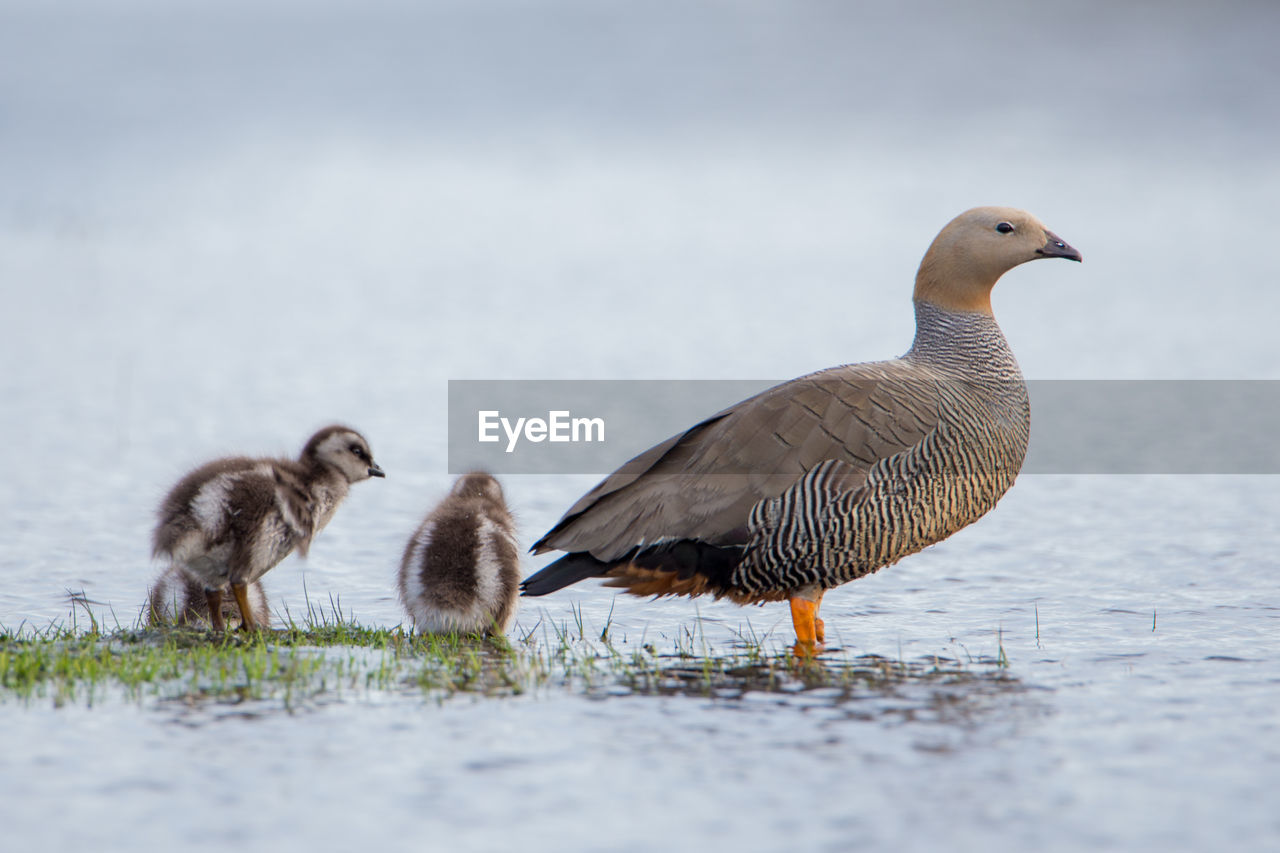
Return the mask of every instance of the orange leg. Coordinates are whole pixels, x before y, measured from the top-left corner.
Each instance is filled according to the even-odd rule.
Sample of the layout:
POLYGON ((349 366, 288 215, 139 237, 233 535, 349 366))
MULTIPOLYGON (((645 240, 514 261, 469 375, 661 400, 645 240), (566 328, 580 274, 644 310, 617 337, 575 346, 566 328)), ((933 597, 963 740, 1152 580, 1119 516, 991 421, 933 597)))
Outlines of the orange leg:
POLYGON ((797 639, 795 646, 795 654, 803 656, 808 656, 821 649, 825 640, 825 625, 818 615, 824 590, 800 590, 789 599, 792 617, 797 639))
POLYGON ((257 630, 258 626, 253 616, 252 610, 248 598, 247 589, 247 585, 243 584, 232 584, 232 590, 239 607, 241 618, 240 630, 245 631, 257 630))
POLYGON ((221 607, 222 603, 222 590, 206 590, 206 599, 209 611, 210 624, 215 632, 223 632, 225 628, 221 607))
POLYGON ((794 597, 790 599, 791 612, 797 639, 794 650, 797 656, 809 656, 815 652, 817 639, 817 627, 815 623, 815 616, 817 609, 816 603, 802 598, 794 597))

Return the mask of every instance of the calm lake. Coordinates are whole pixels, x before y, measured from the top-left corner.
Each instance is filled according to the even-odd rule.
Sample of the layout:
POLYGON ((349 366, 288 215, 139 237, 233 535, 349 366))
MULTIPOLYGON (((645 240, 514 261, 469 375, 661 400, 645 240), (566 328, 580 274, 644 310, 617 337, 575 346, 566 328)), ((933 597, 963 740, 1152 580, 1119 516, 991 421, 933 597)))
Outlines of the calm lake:
MULTIPOLYGON (((357 485, 306 561, 291 557, 265 578, 277 611, 333 596, 364 625, 399 625, 394 575, 406 539, 448 486, 448 379, 761 379, 901 354, 912 339, 911 276, 929 241, 954 214, 979 203, 1024 206, 1084 253, 1084 264, 1034 264, 1012 271, 995 289, 995 312, 1030 379, 1280 379, 1280 266, 1275 199, 1280 196, 1280 7, 1269 4, 1092 3, 1031 13, 1002 4, 925 2, 906 9, 849 4, 335 3, 217 3, 179 11, 159 2, 0 4, 0 469, 0 625, 65 622, 79 592, 108 625, 134 623, 155 573, 148 542, 158 499, 189 467, 225 453, 293 454, 316 427, 343 420, 366 434, 388 479, 357 485)), ((729 696, 543 690, 516 697, 425 697, 416 689, 363 691, 287 712, 274 703, 182 705, 114 696, 89 704, 0 700, 0 827, 20 849, 398 849, 819 850, 1269 850, 1280 840, 1280 478, 1261 476, 1024 475, 992 514, 939 546, 827 595, 822 613, 839 654, 971 662, 979 677, 951 686, 912 680, 881 690, 753 690, 729 696), (980 661, 1006 656, 999 679, 980 661)), ((792 637, 787 607, 622 599, 590 582, 523 604, 515 635, 582 620, 627 645, 671 650, 692 628, 721 650, 752 634, 778 652, 792 637)), ((526 545, 542 533, 599 477, 541 473, 502 478, 526 545)), ((1201 412, 1171 413, 1169 431, 1197 431, 1201 412)))

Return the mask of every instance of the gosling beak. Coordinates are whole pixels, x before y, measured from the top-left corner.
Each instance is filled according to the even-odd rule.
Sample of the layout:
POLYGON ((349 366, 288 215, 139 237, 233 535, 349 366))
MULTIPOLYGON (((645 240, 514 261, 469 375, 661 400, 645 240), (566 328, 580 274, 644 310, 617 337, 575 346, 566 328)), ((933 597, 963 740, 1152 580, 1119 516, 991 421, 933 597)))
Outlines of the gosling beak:
POLYGON ((1045 230, 1046 242, 1044 246, 1036 250, 1037 254, 1046 257, 1063 258, 1080 262, 1082 261, 1081 253, 1061 239, 1052 232, 1045 230))
POLYGON ((375 464, 371 464, 368 470, 368 475, 371 477, 385 478, 385 472, 380 467, 375 464))

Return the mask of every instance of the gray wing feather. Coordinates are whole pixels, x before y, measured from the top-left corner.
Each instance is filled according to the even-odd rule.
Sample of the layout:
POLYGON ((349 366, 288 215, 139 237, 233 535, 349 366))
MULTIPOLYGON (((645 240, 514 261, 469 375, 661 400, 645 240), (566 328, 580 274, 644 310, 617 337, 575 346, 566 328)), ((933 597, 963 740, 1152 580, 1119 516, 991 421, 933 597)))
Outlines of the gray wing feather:
POLYGON ((933 430, 939 420, 939 377, 918 364, 898 360, 833 368, 776 386, 725 410, 637 456, 588 492, 534 548, 535 554, 554 549, 576 552, 586 551, 602 561, 616 560, 637 546, 678 539, 695 539, 719 545, 739 538, 753 506, 763 499, 777 497, 822 461, 837 460, 863 473, 878 461, 914 446, 933 430))

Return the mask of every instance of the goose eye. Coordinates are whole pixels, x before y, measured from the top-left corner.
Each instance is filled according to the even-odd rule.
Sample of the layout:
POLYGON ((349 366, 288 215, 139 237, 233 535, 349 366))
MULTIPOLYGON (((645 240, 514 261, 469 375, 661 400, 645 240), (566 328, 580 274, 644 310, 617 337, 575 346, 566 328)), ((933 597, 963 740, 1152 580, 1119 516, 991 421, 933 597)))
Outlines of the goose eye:
POLYGON ((349 451, 359 459, 364 459, 366 455, 363 449, 358 444, 353 444, 349 446, 349 451))
POLYGON ((994 229, 1003 234, 1011 233, 1015 230, 1013 225, 1008 222, 999 222, 994 229))

